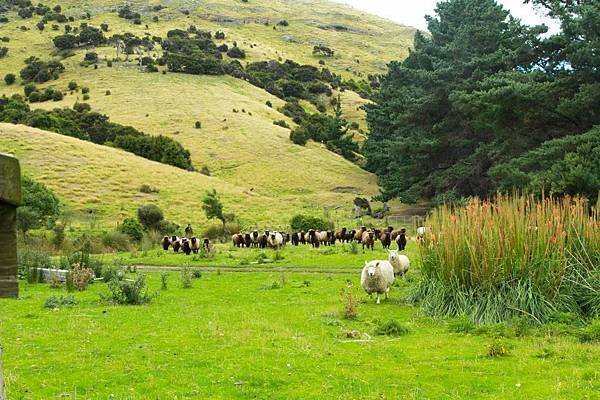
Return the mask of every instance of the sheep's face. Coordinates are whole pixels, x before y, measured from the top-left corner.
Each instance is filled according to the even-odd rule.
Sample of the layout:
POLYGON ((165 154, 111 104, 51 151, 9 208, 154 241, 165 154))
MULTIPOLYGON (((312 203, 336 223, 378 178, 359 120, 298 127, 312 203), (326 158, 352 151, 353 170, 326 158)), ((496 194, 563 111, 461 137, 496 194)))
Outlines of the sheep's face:
POLYGON ((273 232, 270 236, 272 241, 274 241, 276 238, 276 236, 273 232))
POLYGON ((374 277, 377 271, 377 270, 376 266, 369 266, 367 269, 367 275, 370 277, 374 277))
POLYGON ((172 236, 171 239, 172 241, 176 241, 177 240, 177 236, 172 236))
POLYGON ((398 263, 400 261, 398 252, 395 250, 389 252, 389 258, 390 262, 398 263))

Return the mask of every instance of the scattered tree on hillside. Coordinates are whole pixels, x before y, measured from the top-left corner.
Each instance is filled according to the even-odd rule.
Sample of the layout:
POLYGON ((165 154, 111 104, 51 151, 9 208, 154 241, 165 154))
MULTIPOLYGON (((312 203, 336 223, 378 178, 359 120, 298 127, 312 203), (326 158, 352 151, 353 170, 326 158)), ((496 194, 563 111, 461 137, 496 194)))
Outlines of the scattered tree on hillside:
POLYGON ((202 209, 204 210, 205 214, 208 219, 219 219, 222 223, 224 228, 226 223, 226 219, 223 210, 223 206, 221 202, 220 197, 216 190, 214 189, 211 191, 207 191, 204 196, 202 200, 202 209))
POLYGON ((143 226, 147 230, 158 230, 162 221, 164 220, 164 215, 161 209, 157 206, 153 204, 141 206, 137 211, 137 215, 138 219, 143 226))
POLYGON ((22 205, 17 212, 17 225, 19 230, 24 234, 33 229, 38 229, 44 227, 52 227, 60 215, 61 205, 59 200, 50 189, 43 184, 34 180, 27 176, 22 177, 22 194, 23 200, 22 205))

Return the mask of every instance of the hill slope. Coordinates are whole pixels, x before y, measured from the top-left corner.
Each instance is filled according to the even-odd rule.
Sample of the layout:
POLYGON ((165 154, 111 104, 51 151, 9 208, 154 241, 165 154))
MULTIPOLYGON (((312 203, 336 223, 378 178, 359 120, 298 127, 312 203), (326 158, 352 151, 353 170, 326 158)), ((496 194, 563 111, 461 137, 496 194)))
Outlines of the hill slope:
POLYGON ((226 212, 234 212, 245 227, 256 226, 285 227, 294 212, 322 213, 321 207, 332 207, 340 203, 350 203, 353 194, 337 193, 324 189, 309 193, 300 193, 273 197, 260 194, 226 182, 221 179, 186 171, 144 159, 123 151, 24 126, 0 123, 0 149, 18 156, 22 162, 24 173, 44 182, 74 209, 82 214, 93 210, 100 224, 107 225, 132 215, 139 204, 154 203, 160 206, 169 218, 181 224, 189 222, 204 223, 206 219, 200 206, 200 199, 205 191, 214 188, 221 193, 226 212), (158 194, 143 194, 139 189, 143 183, 161 190, 158 194))
MULTIPOLYGON (((336 207, 349 215, 354 195, 371 196, 378 192, 375 177, 318 144, 310 143, 304 147, 294 145, 289 139, 289 130, 272 124, 277 120, 291 121, 277 110, 285 102, 246 82, 227 76, 206 76, 141 72, 132 57, 131 62, 114 62, 112 67, 101 61, 96 69, 80 65, 86 51, 94 50, 102 60, 114 58, 117 50, 109 46, 79 49, 62 61, 66 68, 59 78, 37 87, 57 87, 66 94, 62 101, 30 104, 39 108, 69 107, 83 98, 80 92, 69 93, 66 89, 70 81, 89 87, 91 99, 87 100, 94 110, 107 114, 112 121, 133 126, 149 134, 162 134, 175 138, 190 150, 196 168, 208 167, 213 179, 170 170, 149 173, 159 166, 147 167, 148 161, 136 158, 128 175, 115 159, 115 150, 83 143, 77 144, 70 139, 21 127, 1 125, 0 151, 18 151, 27 171, 52 187, 78 210, 97 208, 105 222, 112 223, 123 215, 130 214, 145 197, 137 192, 140 184, 149 184, 162 189, 158 201, 165 205, 172 200, 177 204, 172 215, 167 211, 168 218, 185 223, 185 206, 196 205, 203 190, 213 187, 228 193, 231 206, 249 218, 244 222, 252 224, 255 219, 266 222, 266 217, 286 222, 292 212, 321 213, 324 207, 336 207), (55 182, 71 162, 65 158, 74 145, 80 157, 111 160, 98 166, 106 176, 136 175, 137 179, 127 186, 127 196, 118 196, 119 179, 111 186, 118 194, 109 194, 101 182, 94 182, 94 173, 73 170, 68 185, 85 182, 87 196, 80 197, 79 191, 55 182), (186 193, 189 184, 170 188, 163 185, 176 185, 173 178, 156 179, 175 175, 195 183, 199 189, 189 196, 173 197, 175 192, 186 193), (266 201, 255 208, 253 195, 266 201), (283 212, 269 211, 268 200, 283 212), (246 197, 233 201, 234 193, 246 193, 246 197), (202 129, 194 129, 194 121, 201 121, 202 129)), ((142 16, 142 26, 118 17, 113 3, 108 1, 61 0, 63 14, 76 17, 73 27, 84 21, 94 26, 109 23, 109 35, 126 32, 164 36, 168 30, 195 25, 200 29, 226 32, 226 44, 237 42, 249 55, 244 62, 282 58, 319 66, 321 58, 311 55, 314 44, 324 44, 336 50, 335 57, 323 59, 328 69, 352 79, 383 71, 387 62, 405 56, 414 30, 357 11, 345 6, 324 1, 280 1, 252 0, 164 1, 159 3, 167 7, 155 13, 151 8, 160 2, 137 1, 129 2, 142 16), (91 20, 79 19, 84 12, 90 12, 91 20), (275 24, 284 19, 290 24, 286 27, 275 24), (152 22, 152 16, 159 16, 159 22, 152 22), (191 11, 189 16, 182 14, 183 9, 191 11)), ((10 36, 9 53, 0 64, 0 76, 10 72, 18 74, 26 58, 33 55, 47 60, 57 53, 51 39, 64 32, 50 30, 50 22, 42 33, 35 26, 40 16, 23 20, 10 12, 9 23, 2 26, 3 35, 10 36)), ((344 116, 365 129, 364 114, 359 108, 366 101, 353 92, 341 93, 344 116)), ((19 79, 15 85, 0 84, 0 94, 22 93, 19 79)), ((202 218, 198 209, 193 219, 202 218)), ((159 49, 150 55, 160 55, 159 49)))

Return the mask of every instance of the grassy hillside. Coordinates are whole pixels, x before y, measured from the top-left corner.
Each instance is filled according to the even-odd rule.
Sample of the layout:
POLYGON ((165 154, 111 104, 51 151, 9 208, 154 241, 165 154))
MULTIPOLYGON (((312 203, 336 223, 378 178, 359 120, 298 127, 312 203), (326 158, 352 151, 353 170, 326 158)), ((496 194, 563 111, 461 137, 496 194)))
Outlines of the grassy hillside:
MULTIPOLYGON (((33 130, 5 125, 1 126, 0 151, 18 153, 27 171, 49 185, 79 210, 98 208, 108 223, 137 207, 139 184, 146 183, 164 189, 156 201, 165 206, 172 200, 176 203, 168 217, 185 223, 185 209, 196 203, 202 190, 214 187, 225 192, 238 212, 258 221, 267 217, 286 222, 291 212, 337 207, 344 216, 350 214, 352 198, 356 195, 370 196, 378 192, 375 177, 315 143, 300 147, 289 141, 289 130, 273 125, 273 121, 285 119, 292 127, 292 122, 277 110, 285 102, 246 82, 227 76, 219 77, 141 72, 131 56, 131 62, 115 62, 110 68, 102 61, 96 69, 79 65, 87 51, 96 51, 102 60, 116 57, 116 49, 107 47, 78 49, 62 61, 66 68, 59 78, 37 87, 57 87, 66 94, 62 101, 31 104, 39 108, 69 107, 83 98, 80 92, 69 94, 67 86, 69 80, 90 88, 90 104, 94 110, 107 114, 112 121, 133 126, 149 134, 172 136, 190 150, 195 168, 207 167, 214 179, 177 171, 108 149, 45 133, 33 135, 33 130), (68 183, 57 165, 67 167, 78 154, 96 160, 104 175, 115 178, 111 193, 93 171, 72 170, 68 183), (135 180, 127 184, 127 196, 122 196, 119 176, 134 176, 135 180), (116 154, 130 161, 129 169, 113 161, 116 154), (251 196, 270 200, 275 206, 253 202, 251 196), (75 182, 85 182, 86 194, 82 196, 75 182), (233 201, 233 193, 244 193, 246 197, 233 201), (176 196, 193 189, 194 196, 176 196), (175 174, 187 179, 162 178, 175 174), (201 130, 194 127, 196 120, 202 123, 201 130), (190 190, 189 179, 198 184, 190 190), (274 108, 266 106, 268 100, 274 108)), ((224 31, 229 46, 235 41, 249 55, 244 62, 283 58, 319 66, 321 58, 311 55, 314 44, 327 45, 336 51, 334 57, 324 59, 326 67, 348 79, 383 72, 387 61, 405 56, 414 31, 377 17, 369 16, 345 6, 324 1, 280 1, 252 0, 246 3, 237 0, 130 2, 133 10, 142 13, 142 26, 118 17, 113 2, 60 0, 65 15, 75 17, 72 27, 86 21, 94 27, 106 22, 109 26, 107 36, 128 31, 140 36, 146 33, 165 37, 167 30, 195 25, 201 30, 224 31), (151 7, 160 3, 168 7, 155 13, 151 7), (90 12, 91 20, 80 19, 85 12, 90 12), (289 21, 287 28, 276 24, 281 20, 289 21), (191 11, 189 17, 181 13, 183 9, 191 11), (152 22, 152 16, 159 16, 159 22, 152 22)), ((24 66, 24 60, 32 54, 46 60, 57 55, 51 39, 64 32, 62 23, 58 32, 51 29, 51 21, 41 33, 35 26, 41 17, 22 19, 11 11, 8 24, 2 25, 2 35, 10 37, 9 53, 0 64, 0 78, 10 72, 17 74, 24 66)), ((342 108, 347 119, 366 129, 364 113, 360 108, 366 101, 354 92, 347 91, 342 94, 342 108)), ((10 86, 0 83, 0 94, 23 93, 22 81, 10 86)), ((194 220, 201 218, 201 211, 195 207, 194 220)), ((150 55, 161 55, 158 48, 150 55)))
MULTIPOLYGON (((335 176, 334 182, 324 174, 322 181, 316 180, 312 183, 313 190, 305 193, 299 188, 297 193, 287 195, 283 193, 273 196, 250 190, 246 187, 229 183, 222 179, 185 171, 138 157, 126 152, 64 136, 18 125, 0 124, 0 150, 18 155, 21 160, 25 173, 45 183, 74 209, 83 213, 94 210, 100 223, 106 225, 133 214, 138 204, 155 203, 165 210, 167 218, 182 223, 193 222, 197 224, 206 221, 199 204, 204 191, 213 188, 221 192, 226 211, 236 213, 245 226, 286 226, 291 215, 296 212, 322 214, 322 207, 351 202, 353 194, 333 192, 329 187, 337 184, 348 185, 361 180, 372 192, 375 188, 364 177, 362 172, 345 161, 339 165, 346 172, 335 176), (138 191, 143 183, 161 189, 159 194, 145 194, 138 191)), ((339 215, 342 219, 345 213, 340 209, 339 215)), ((304 157, 299 153, 298 160, 304 157)))

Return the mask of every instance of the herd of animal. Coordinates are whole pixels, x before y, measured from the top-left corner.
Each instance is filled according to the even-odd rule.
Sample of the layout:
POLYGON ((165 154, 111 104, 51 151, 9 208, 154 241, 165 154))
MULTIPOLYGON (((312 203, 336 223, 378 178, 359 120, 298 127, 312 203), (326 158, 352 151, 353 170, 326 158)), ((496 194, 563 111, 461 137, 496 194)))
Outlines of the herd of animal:
POLYGON ((190 238, 185 237, 181 238, 177 236, 173 235, 174 236, 164 236, 161 241, 161 245, 164 251, 168 251, 171 247, 175 253, 179 253, 180 251, 185 254, 188 255, 192 253, 197 254, 202 249, 207 252, 211 252, 213 247, 213 246, 209 239, 205 238, 201 240, 193 236, 190 238))
MULTIPOLYGON (((394 241, 397 245, 400 251, 405 249, 407 243, 406 228, 396 230, 391 226, 384 229, 370 229, 363 225, 359 230, 349 230, 343 227, 340 231, 310 229, 306 231, 301 231, 289 233, 274 231, 268 231, 260 232, 256 230, 246 233, 233 234, 232 239, 233 245, 237 247, 260 248, 266 248, 268 247, 278 249, 288 244, 295 246, 304 245, 310 245, 314 248, 333 245, 337 243, 344 243, 357 242, 362 244, 363 249, 367 248, 373 250, 376 242, 380 241, 384 249, 389 249, 394 241)), ((417 238, 423 238, 426 228, 421 227, 417 229, 417 238)))
MULTIPOLYGON (((338 243, 347 243, 356 242, 362 244, 363 249, 369 249, 373 250, 376 242, 380 241, 384 249, 388 249, 389 255, 387 260, 366 261, 361 273, 361 285, 369 296, 376 294, 376 302, 380 305, 380 296, 384 295, 386 299, 392 285, 397 277, 404 277, 410 268, 410 259, 405 255, 399 253, 405 249, 407 242, 407 233, 405 228, 397 230, 390 226, 384 229, 371 229, 363 226, 357 230, 348 230, 344 228, 338 231, 309 229, 309 230, 290 233, 271 231, 260 232, 256 230, 246 233, 234 234, 231 239, 234 246, 238 247, 279 249, 289 243, 293 246, 310 245, 314 248, 334 245, 338 243), (392 242, 397 244, 398 250, 390 250, 392 242)), ((191 238, 174 236, 164 236, 160 244, 166 252, 171 247, 175 253, 181 252, 187 255, 193 253, 197 254, 202 248, 208 252, 212 251, 213 246, 209 239, 201 240, 193 236, 191 238)), ((416 241, 422 241, 430 228, 420 226, 416 231, 416 241)), ((193 233, 189 226, 185 233, 193 233)))

